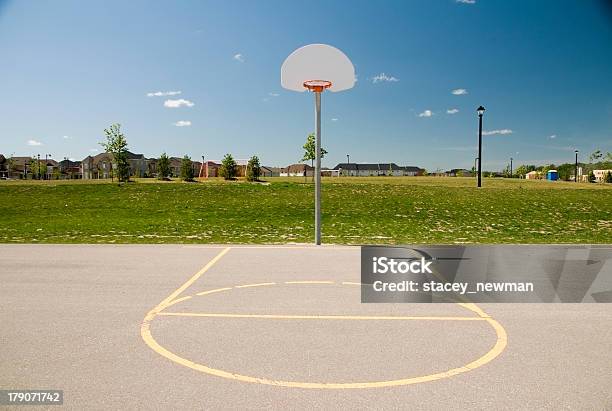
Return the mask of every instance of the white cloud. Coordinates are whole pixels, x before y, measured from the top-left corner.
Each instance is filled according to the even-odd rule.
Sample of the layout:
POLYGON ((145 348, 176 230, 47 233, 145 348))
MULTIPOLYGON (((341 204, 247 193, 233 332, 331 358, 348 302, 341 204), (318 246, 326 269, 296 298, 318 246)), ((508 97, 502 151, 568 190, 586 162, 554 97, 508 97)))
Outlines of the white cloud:
POLYGON ((553 135, 551 135, 547 138, 551 139, 555 139, 557 137, 554 133, 553 135))
POLYGON ((384 82, 397 82, 400 80, 399 79, 393 76, 389 76, 384 73, 380 73, 379 75, 372 77, 372 83, 377 84, 375 83, 384 82))
POLYGON ((508 129, 500 129, 498 130, 494 130, 484 131, 483 130, 482 135, 488 136, 489 135, 506 135, 511 134, 514 132, 512 130, 508 129))
POLYGON ((459 110, 455 108, 451 108, 453 109, 447 109, 447 114, 455 114, 459 112, 459 110))
POLYGON ((476 2, 476 0, 454 0, 458 3, 467 4, 475 4, 476 2))
POLYGON ((426 110, 418 114, 419 117, 429 117, 433 116, 433 112, 430 110, 426 110))
POLYGON ((466 89, 460 88, 458 89, 456 89, 452 90, 452 94, 455 95, 464 95, 468 94, 468 91, 466 89))
POLYGON ((63 139, 69 140, 67 139, 72 139, 72 137, 65 135, 64 134, 63 139))
POLYGON ((168 108, 178 108, 183 106, 192 107, 194 106, 194 103, 188 100, 182 99, 177 99, 175 100, 169 99, 164 102, 164 106, 168 108))
POLYGON ((279 93, 269 92, 268 95, 272 97, 278 97, 280 94, 279 93))
POLYGON ((181 91, 158 91, 156 92, 151 92, 147 93, 147 96, 150 97, 171 96, 178 95, 182 93, 181 91))
POLYGON ((192 125, 191 121, 185 120, 181 120, 174 123, 172 124, 178 127, 183 127, 190 126, 192 125))
POLYGON ((338 118, 331 118, 331 121, 335 122, 338 121, 338 118))
POLYGON ((241 63, 243 63, 245 61, 244 56, 240 53, 238 53, 233 56, 233 59, 241 63))
POLYGON ((41 146, 42 144, 41 142, 33 139, 31 139, 27 141, 27 145, 30 146, 41 146))

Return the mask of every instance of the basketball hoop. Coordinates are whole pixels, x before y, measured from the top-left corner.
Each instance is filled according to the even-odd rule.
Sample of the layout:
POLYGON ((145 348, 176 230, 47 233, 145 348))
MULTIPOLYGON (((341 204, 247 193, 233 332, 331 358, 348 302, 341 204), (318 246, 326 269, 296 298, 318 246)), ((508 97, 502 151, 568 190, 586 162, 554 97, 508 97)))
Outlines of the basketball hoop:
POLYGON ((332 86, 332 82, 331 81, 321 80, 308 80, 303 83, 304 87, 313 92, 321 93, 322 92, 326 89, 330 88, 332 86))
POLYGON ((297 92, 304 92, 308 90, 314 93, 315 101, 315 244, 321 245, 321 98, 322 92, 328 89, 332 92, 337 92, 350 89, 354 86, 355 82, 354 66, 344 53, 335 47, 323 44, 310 44, 297 49, 286 58, 281 67, 281 84, 283 88, 297 92))

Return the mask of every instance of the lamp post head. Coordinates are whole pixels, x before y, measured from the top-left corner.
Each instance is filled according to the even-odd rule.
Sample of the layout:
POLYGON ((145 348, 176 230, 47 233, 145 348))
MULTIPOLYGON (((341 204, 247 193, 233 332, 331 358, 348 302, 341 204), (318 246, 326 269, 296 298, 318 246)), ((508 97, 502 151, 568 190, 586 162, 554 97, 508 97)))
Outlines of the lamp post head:
POLYGON ((577 154, 579 151, 578 150, 574 150, 575 153, 577 154))
POLYGON ((483 106, 479 106, 477 109, 477 112, 479 116, 482 116, 484 114, 485 108, 483 106))

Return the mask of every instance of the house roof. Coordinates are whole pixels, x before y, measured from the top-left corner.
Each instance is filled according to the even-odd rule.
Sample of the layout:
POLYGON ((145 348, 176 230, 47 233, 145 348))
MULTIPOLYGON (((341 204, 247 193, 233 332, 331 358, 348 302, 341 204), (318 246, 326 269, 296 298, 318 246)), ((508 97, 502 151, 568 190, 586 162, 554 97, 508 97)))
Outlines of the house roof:
POLYGON ((403 170, 408 171, 412 171, 417 172, 421 170, 419 167, 411 166, 399 166, 394 163, 340 163, 333 168, 335 170, 341 169, 346 170, 377 171, 387 171, 390 169, 394 171, 403 170))
POLYGON ((311 166, 306 164, 299 163, 295 163, 297 164, 292 164, 286 167, 282 168, 281 167, 281 171, 291 173, 295 173, 313 170, 315 169, 311 166))

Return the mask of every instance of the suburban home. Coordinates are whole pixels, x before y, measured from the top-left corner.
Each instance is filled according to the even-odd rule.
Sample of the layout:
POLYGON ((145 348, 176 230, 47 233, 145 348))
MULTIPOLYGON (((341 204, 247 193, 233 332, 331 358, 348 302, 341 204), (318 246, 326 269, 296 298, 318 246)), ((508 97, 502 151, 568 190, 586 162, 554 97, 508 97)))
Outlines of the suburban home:
POLYGON ((605 180, 608 172, 612 174, 612 169, 606 169, 604 170, 593 170, 593 173, 597 182, 605 182, 605 180))
POLYGON ((60 175, 60 178, 73 179, 82 179, 81 168, 81 161, 73 161, 66 158, 58 163, 58 167, 60 175))
POLYGON ((277 167, 261 166, 261 177, 278 177, 280 176, 281 168, 277 167))
MULTIPOLYGON (((88 156, 81 162, 81 166, 83 179, 106 179, 111 178, 113 168, 115 167, 111 153, 104 152, 93 156, 88 156)), ((130 176, 141 177, 147 177, 149 168, 148 164, 149 160, 142 154, 136 154, 128 151, 127 156, 130 172, 130 176)))
POLYGON ((538 180, 543 178, 543 174, 541 172, 537 171, 531 171, 527 173, 526 172, 525 179, 532 180, 538 180))
MULTIPOLYGON (((207 178, 212 177, 220 177, 221 161, 215 160, 209 160, 204 162, 200 170, 199 177, 207 178)), ((237 166, 236 169, 236 177, 242 177, 246 176, 246 168, 249 160, 239 159, 235 160, 237 166)))
POLYGON ((413 166, 399 166, 394 163, 340 163, 333 168, 336 170, 343 176, 412 176, 423 175, 424 170, 413 166))
POLYGON ((314 176, 314 168, 310 165, 298 163, 299 164, 293 164, 286 167, 280 169, 279 175, 282 177, 291 176, 314 176))
POLYGON ((464 169, 452 169, 446 172, 445 171, 446 176, 453 177, 472 177, 475 175, 472 171, 464 169))

